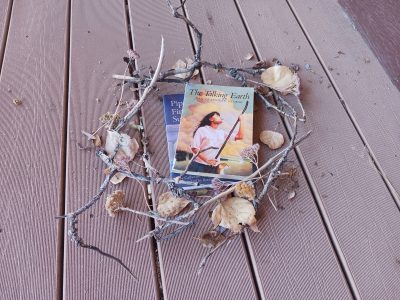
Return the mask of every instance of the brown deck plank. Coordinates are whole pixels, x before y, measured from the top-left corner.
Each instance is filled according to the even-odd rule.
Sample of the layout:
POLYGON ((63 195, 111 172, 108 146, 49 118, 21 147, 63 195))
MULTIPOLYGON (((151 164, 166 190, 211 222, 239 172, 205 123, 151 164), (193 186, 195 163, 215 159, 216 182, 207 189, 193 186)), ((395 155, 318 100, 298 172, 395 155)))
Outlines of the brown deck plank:
MULTIPOLYGON (((316 51, 322 60, 340 97, 348 109, 367 144, 387 183, 393 189, 397 202, 400 207, 400 174, 399 170, 400 158, 399 127, 400 123, 400 92, 390 81, 388 76, 358 32, 354 30, 351 22, 344 14, 342 9, 336 2, 328 1, 307 1, 307 5, 301 1, 290 1, 292 7, 314 43, 316 51), (311 22, 310 20, 318 18, 319 22, 311 22), (338 51, 343 51, 344 55, 338 55, 338 51)), ((391 43, 384 45, 391 49, 391 43)), ((390 2, 386 2, 381 5, 386 5, 390 2)))
MULTIPOLYGON (((289 159, 298 167, 299 175, 299 188, 295 199, 291 201, 287 200, 287 193, 282 191, 276 194, 276 198, 271 194, 280 209, 276 212, 265 197, 261 203, 259 214, 260 219, 259 226, 261 233, 249 232, 251 249, 259 276, 259 282, 263 290, 263 297, 267 299, 350 299, 351 295, 322 222, 310 191, 295 156, 291 155, 289 159)), ((256 61, 244 61, 246 53, 252 53, 253 49, 234 3, 224 3, 208 0, 200 2, 189 1, 187 5, 188 15, 191 20, 200 26, 204 36, 203 59, 207 61, 221 62, 226 65, 237 65, 242 61, 242 66, 251 67, 256 61)), ((259 134, 263 129, 276 130, 285 134, 285 130, 279 116, 272 112, 267 112, 264 105, 256 100, 256 108, 254 118, 254 142, 260 143, 259 134)), ((227 84, 238 85, 234 80, 228 80, 211 69, 206 69, 205 78, 212 80, 213 84, 227 84)), ((262 145, 260 159, 261 163, 274 154, 262 145)), ((247 9, 256 13, 258 5, 246 2, 247 9)), ((270 23, 269 30, 276 30, 278 24, 270 23)), ((269 53, 265 51, 264 56, 269 57, 269 53)))
POLYGON ((355 23, 356 28, 362 35, 385 69, 395 85, 400 91, 400 58, 397 51, 400 47, 400 23, 398 19, 400 15, 400 2, 396 0, 391 0, 382 2, 378 2, 373 0, 356 1, 346 0, 339 0, 339 3, 343 6, 350 17, 355 23))
MULTIPOLYGON (((329 87, 329 81, 310 46, 285 1, 273 1, 267 6, 258 6, 258 11, 250 9, 257 1, 239 1, 257 50, 261 55, 271 57, 276 56, 286 63, 294 62, 303 65, 308 62, 312 67, 312 72, 302 69, 300 76, 302 80, 302 98, 308 115, 307 128, 313 130, 312 136, 299 147, 298 153, 303 162, 324 218, 345 268, 356 297, 368 299, 398 299, 400 293, 398 259, 400 240, 399 211, 376 169, 370 160, 365 148, 334 90, 329 87)), ((302 21, 309 20, 305 29, 307 33, 312 29, 320 31, 318 39, 312 39, 312 44, 319 48, 328 35, 331 40, 325 49, 329 47, 347 52, 345 48, 337 48, 336 43, 346 31, 331 36, 333 31, 328 29, 324 20, 331 20, 330 26, 342 28, 340 24, 339 12, 331 2, 325 0, 326 14, 316 15, 312 18, 303 16, 302 21)), ((296 3, 296 12, 307 10, 310 2, 296 3)), ((317 7, 317 1, 313 1, 312 11, 317 7)))
MULTIPOLYGON (((36 0, 15 1, 11 21, 0 80, 1 138, 2 136, 0 168, 2 172, 0 179, 1 196, 0 203, 0 293, 2 299, 51 299, 56 296, 57 276, 56 256, 57 248, 57 223, 54 218, 58 213, 60 192, 61 160, 64 78, 64 59, 65 49, 64 36, 66 8, 66 1, 36 0), (16 107, 13 103, 13 99, 22 100, 22 105, 16 107)), ((6 6, 6 1, 0 1, 6 6)))
MULTIPOLYGON (((214 255, 201 275, 197 276, 196 271, 199 263, 206 250, 192 237, 198 237, 212 226, 207 216, 207 208, 196 219, 196 224, 176 237, 158 244, 164 299, 255 299, 256 295, 241 240, 237 239, 222 251, 214 255)), ((157 62, 161 34, 166 38, 166 54, 163 69, 169 68, 179 59, 193 56, 189 35, 185 25, 180 21, 172 17, 168 8, 163 1, 153 2, 142 0, 140 1, 132 1, 130 7, 133 37, 136 49, 140 53, 139 67, 152 65, 154 67, 157 62)), ((145 130, 150 142, 151 159, 154 166, 164 174, 168 174, 168 160, 162 104, 157 96, 152 96, 144 107, 143 112, 145 123, 145 130)), ((183 85, 160 85, 161 93, 166 94, 183 92, 183 85)), ((165 187, 153 186, 154 198, 165 191, 165 187)))
POLYGON ((0 0, 0 72, 1 70, 1 65, 3 54, 4 49, 6 41, 6 34, 8 30, 8 23, 11 11, 11 0, 0 0))
MULTIPOLYGON (((66 212, 74 210, 86 203, 97 191, 104 177, 102 171, 105 167, 96 157, 92 146, 89 151, 79 150, 78 143, 86 147, 91 145, 81 133, 81 130, 91 131, 100 126, 99 117, 108 111, 114 111, 116 102, 119 96, 119 90, 114 94, 113 87, 116 83, 111 78, 112 74, 124 74, 125 65, 122 60, 129 46, 125 21, 124 1, 72 1, 71 24, 70 85, 68 125, 66 203, 66 212)), ((126 214, 113 218, 109 217, 104 208, 105 196, 93 208, 80 218, 78 226, 80 234, 86 243, 92 244, 122 260, 138 278, 137 282, 117 263, 92 251, 76 247, 66 237, 65 246, 64 287, 64 299, 157 299, 158 288, 153 270, 153 254, 151 245, 147 240, 140 244, 135 241, 149 230, 149 224, 147 219, 126 214)), ((146 199, 139 184, 128 180, 116 186, 110 185, 107 191, 121 189, 125 192, 127 206, 140 210, 146 210, 146 199)), ((124 100, 132 100, 132 93, 127 90, 124 100)))

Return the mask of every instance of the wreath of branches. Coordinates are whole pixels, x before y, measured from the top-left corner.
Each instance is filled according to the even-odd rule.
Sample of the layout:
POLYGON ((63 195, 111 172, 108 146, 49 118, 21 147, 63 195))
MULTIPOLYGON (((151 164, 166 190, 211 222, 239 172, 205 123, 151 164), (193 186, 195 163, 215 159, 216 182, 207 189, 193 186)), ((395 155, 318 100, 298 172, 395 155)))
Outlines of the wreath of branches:
MULTIPOLYGON (((121 80, 121 101, 126 86, 133 86, 135 90, 140 92, 140 98, 121 119, 118 114, 120 102, 116 111, 106 123, 109 131, 116 135, 119 140, 111 155, 103 149, 96 151, 96 156, 103 161, 107 168, 107 174, 96 195, 80 208, 57 218, 65 218, 67 222, 67 233, 71 241, 80 247, 96 251, 100 254, 114 260, 123 267, 136 279, 133 273, 119 258, 107 253, 95 246, 87 244, 78 233, 78 217, 87 211, 101 199, 114 175, 119 174, 131 179, 149 184, 163 184, 167 186, 171 196, 177 199, 184 199, 189 205, 174 216, 164 216, 155 209, 144 212, 131 209, 123 206, 123 196, 117 191, 107 199, 110 213, 127 212, 145 216, 157 220, 157 226, 137 241, 152 237, 157 240, 164 240, 175 236, 194 223, 194 216, 205 207, 222 202, 236 192, 239 185, 245 183, 246 189, 250 187, 254 195, 248 199, 256 212, 259 203, 267 196, 275 180, 282 175, 283 165, 292 149, 308 136, 310 132, 299 138, 297 135, 299 122, 305 122, 306 116, 298 95, 298 82, 291 94, 295 96, 297 111, 285 98, 285 92, 258 80, 268 67, 265 61, 258 62, 251 68, 228 67, 218 63, 213 63, 202 60, 202 34, 194 24, 183 13, 183 4, 178 7, 174 7, 170 0, 165 0, 173 17, 179 19, 194 31, 195 51, 193 59, 184 68, 178 67, 166 70, 161 70, 164 58, 164 40, 162 36, 160 53, 156 69, 149 68, 148 75, 134 70, 135 61, 138 57, 137 53, 132 50, 128 51, 128 56, 123 60, 128 64, 123 75, 113 75, 114 79, 121 80), (241 156, 252 161, 256 168, 255 172, 240 181, 228 184, 218 180, 213 180, 212 186, 207 195, 200 198, 195 193, 182 189, 178 183, 183 183, 195 186, 199 183, 184 180, 188 167, 181 175, 176 178, 161 175, 159 171, 151 165, 146 143, 143 143, 143 154, 140 158, 147 169, 147 175, 132 172, 128 166, 116 160, 116 154, 126 141, 126 134, 121 133, 127 126, 134 116, 140 112, 149 95, 157 89, 157 83, 163 82, 184 84, 190 81, 195 73, 200 71, 200 68, 211 68, 237 81, 244 87, 251 86, 255 88, 255 93, 268 110, 273 110, 289 121, 291 129, 291 137, 286 146, 263 164, 258 166, 258 152, 260 147, 256 144, 242 151, 241 156), (262 188, 253 188, 257 185, 262 188)), ((217 225, 199 239, 208 250, 199 264, 198 273, 201 272, 210 256, 237 237, 250 224, 241 224, 234 229, 217 225)), ((91 139, 95 139, 94 134, 85 134, 91 139)), ((275 65, 280 65, 279 60, 274 60, 275 65)), ((298 70, 291 68, 294 73, 298 70)), ((189 164, 195 159, 194 155, 189 164)))

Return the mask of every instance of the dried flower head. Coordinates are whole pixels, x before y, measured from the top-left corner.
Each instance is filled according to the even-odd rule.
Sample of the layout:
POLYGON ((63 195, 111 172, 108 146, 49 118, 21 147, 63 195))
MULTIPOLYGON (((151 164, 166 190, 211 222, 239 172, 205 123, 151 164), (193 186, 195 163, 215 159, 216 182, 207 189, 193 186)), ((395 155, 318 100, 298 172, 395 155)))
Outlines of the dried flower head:
POLYGON ((124 192, 121 190, 117 190, 112 193, 112 194, 108 196, 105 205, 105 207, 108 213, 111 217, 115 217, 118 212, 119 208, 123 207, 124 196, 125 196, 124 192))
POLYGON ((244 159, 252 161, 252 162, 257 161, 258 156, 258 152, 260 148, 259 144, 257 143, 243 149, 240 153, 241 158, 244 159))
POLYGON ((112 121, 112 123, 110 127, 112 129, 116 127, 120 121, 121 118, 120 117, 118 114, 114 114, 110 112, 106 112, 108 113, 103 114, 99 119, 103 124, 108 123, 112 121))
POLYGON ((242 181, 244 182, 239 182, 239 183, 235 185, 234 195, 237 197, 244 198, 248 200, 254 200, 256 196, 256 194, 254 186, 252 182, 246 182, 242 181))

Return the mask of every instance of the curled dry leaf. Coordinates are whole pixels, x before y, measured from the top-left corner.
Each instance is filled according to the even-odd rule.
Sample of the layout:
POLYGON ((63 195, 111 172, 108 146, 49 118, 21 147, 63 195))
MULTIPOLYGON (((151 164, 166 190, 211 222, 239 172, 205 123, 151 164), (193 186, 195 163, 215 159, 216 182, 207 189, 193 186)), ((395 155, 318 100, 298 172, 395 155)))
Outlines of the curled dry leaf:
POLYGON ((215 226, 221 226, 227 228, 231 230, 235 233, 239 233, 241 230, 243 225, 248 225, 254 232, 259 232, 256 223, 255 210, 252 204, 248 200, 241 198, 237 197, 233 197, 220 202, 215 208, 212 213, 211 220, 215 226))
POLYGON ((238 197, 243 198, 249 200, 254 200, 256 195, 254 186, 252 182, 246 182, 242 181, 235 185, 234 193, 235 197, 238 197))
MULTIPOLYGON (((185 69, 189 67, 193 64, 193 60, 189 58, 186 58, 186 61, 184 61, 180 59, 172 66, 172 69, 176 70, 179 69, 185 69)), ((186 73, 182 73, 174 75, 174 76, 182 79, 186 79, 190 74, 190 72, 184 72, 186 73)), ((199 70, 197 69, 195 70, 194 71, 192 77, 193 78, 199 74, 199 70)))
POLYGON ((111 156, 115 155, 115 159, 121 158, 122 156, 129 161, 133 159, 139 149, 139 145, 136 139, 130 137, 124 133, 119 133, 115 131, 107 131, 107 137, 106 141, 105 150, 107 154, 111 156))
POLYGON ((123 191, 121 190, 117 190, 107 197, 105 205, 105 208, 110 216, 113 217, 115 217, 118 212, 118 209, 122 207, 123 207, 123 203, 125 195, 123 191))
POLYGON ((247 55, 243 58, 246 60, 252 60, 254 57, 254 53, 250 53, 246 54, 247 55))
POLYGON ((274 150, 280 148, 284 143, 284 139, 283 135, 277 132, 273 131, 265 130, 260 133, 260 140, 269 147, 269 148, 274 150))
POLYGON ((93 144, 97 147, 101 147, 102 145, 102 141, 100 136, 96 134, 94 137, 94 139, 92 139, 93 144))
POLYGON ((223 242, 226 238, 225 236, 217 231, 213 230, 212 230, 205 233, 199 238, 198 239, 203 246, 207 248, 214 248, 223 242))
POLYGON ((297 74, 293 72, 289 67, 285 66, 276 65, 269 68, 262 73, 261 76, 262 81, 269 87, 280 92, 285 95, 288 94, 292 94, 296 96, 300 94, 299 88, 300 84, 300 79, 297 74))
POLYGON ((176 197, 171 193, 173 192, 168 192, 161 194, 158 200, 157 212, 163 217, 172 217, 178 215, 190 202, 190 201, 184 198, 180 198, 176 197))

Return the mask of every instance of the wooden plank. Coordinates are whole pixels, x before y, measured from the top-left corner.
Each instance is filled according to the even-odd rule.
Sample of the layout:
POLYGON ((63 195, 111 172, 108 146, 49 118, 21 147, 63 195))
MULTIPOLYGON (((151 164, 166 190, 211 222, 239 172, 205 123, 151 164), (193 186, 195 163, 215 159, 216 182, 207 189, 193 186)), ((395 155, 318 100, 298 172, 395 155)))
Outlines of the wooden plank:
MULTIPOLYGON (((193 237, 197 237, 212 227, 207 215, 206 209, 196 217, 196 224, 172 239, 158 243, 164 299, 255 299, 256 295, 250 272, 248 268, 245 253, 241 242, 238 238, 222 251, 214 255, 200 276, 196 274, 197 267, 206 251, 193 237)), ((163 1, 153 2, 142 0, 130 2, 130 9, 135 48, 140 53, 139 67, 155 66, 159 55, 159 45, 161 33, 165 38, 166 46, 166 54, 163 69, 172 67, 177 60, 193 56, 191 44, 186 26, 179 20, 172 18, 168 8, 163 1)), ((163 174, 168 174, 168 161, 163 112, 163 107, 157 95, 149 99, 143 110, 146 134, 149 139, 149 146, 152 164, 163 174)), ((166 94, 183 92, 183 85, 161 84, 159 93, 166 94)), ((166 190, 162 186, 153 186, 153 199, 157 199, 158 195, 166 190)))
MULTIPOLYGON (((23 0, 14 2, 7 43, 0 80, 1 135, 2 139, 0 168, 3 174, 0 179, 1 194, 0 199, 0 282, 1 299, 50 299, 56 297, 57 275, 56 257, 57 247, 57 223, 54 218, 58 213, 60 192, 62 133, 64 81, 64 62, 65 46, 64 39, 66 7, 66 1, 40 0, 23 0), (23 102, 18 106, 13 104, 14 98, 23 102)), ((6 6, 6 1, 0 1, 6 6)))
MULTIPOLYGON (((399 167, 400 159, 399 134, 400 119, 398 113, 400 109, 400 91, 396 89, 372 52, 363 40, 358 32, 354 30, 353 25, 343 13, 342 8, 335 2, 327 1, 323 2, 313 1, 305 3, 301 1, 291 1, 291 6, 305 28, 314 45, 317 54, 323 62, 325 69, 328 73, 339 96, 346 106, 364 140, 382 175, 397 201, 397 205, 400 206, 400 199, 399 195, 400 187, 399 167), (315 18, 321 20, 318 25, 310 20, 315 18), (338 54, 340 50, 343 54, 338 54), (327 34, 330 38, 326 39, 327 34)), ((389 48, 393 47, 388 44, 389 48)))
MULTIPOLYGON (((259 225, 261 233, 249 232, 250 242, 250 247, 263 292, 263 298, 272 299, 350 299, 351 295, 320 217, 311 192, 294 155, 290 155, 291 165, 297 166, 299 174, 299 187, 295 200, 289 201, 287 193, 283 191, 270 193, 272 198, 276 201, 279 210, 275 211, 266 198, 261 202, 259 214, 259 225)), ((228 66, 240 64, 245 67, 251 67, 256 61, 244 61, 246 54, 254 51, 234 3, 222 3, 208 0, 200 2, 189 1, 187 5, 188 15, 193 22, 201 25, 201 29, 204 35, 203 59, 207 61, 220 62, 228 66)), ((254 118, 254 141, 262 144, 259 139, 260 131, 268 129, 285 133, 285 129, 278 115, 265 109, 263 104, 257 99, 254 118)), ((238 85, 235 81, 229 80, 212 70, 206 68, 205 77, 216 84, 238 85)), ((261 146, 260 157, 261 164, 275 153, 268 150, 266 146, 261 146)), ((246 9, 256 14, 259 10, 256 2, 250 3, 246 2, 246 9)), ((277 24, 271 23, 269 27, 272 31, 277 29, 277 24)), ((269 52, 264 52, 263 57, 272 57, 269 52)), ((310 143, 307 139, 304 143, 310 143)))
MULTIPOLYGON (((97 191, 104 178, 102 170, 105 168, 102 162, 95 157, 95 150, 82 134, 80 130, 91 131, 100 126, 99 117, 108 111, 114 112, 120 91, 112 88, 117 84, 111 78, 112 74, 123 74, 126 66, 122 60, 129 46, 125 21, 125 9, 123 1, 72 1, 71 24, 70 85, 68 125, 66 202, 66 212, 74 210, 86 203, 97 191), (79 144, 85 147, 90 147, 89 151, 79 150, 79 144)), ((113 218, 109 217, 104 208, 105 196, 90 211, 80 218, 78 226, 80 234, 86 243, 92 244, 122 260, 138 278, 137 282, 117 263, 92 251, 75 247, 67 238, 65 242, 64 297, 68 299, 152 299, 157 298, 158 288, 154 271, 153 251, 149 240, 139 244, 135 241, 149 230, 149 221, 144 218, 126 214, 113 218)), ((117 186, 110 185, 107 193, 121 188, 126 194, 126 205, 136 210, 146 210, 146 194, 138 183, 126 180, 117 186)), ((128 89, 123 100, 132 100, 132 93, 128 89)), ((103 142, 106 135, 103 130, 103 142)))
POLYGON ((11 14, 12 2, 11 0, 0 0, 0 70, 1 72, 1 68, 3 57, 6 41, 6 38, 9 26, 10 14, 11 14))
MULTIPOLYGON (((310 64, 313 70, 307 71, 303 66, 300 75, 302 82, 302 99, 308 113, 307 128, 313 130, 312 136, 299 147, 298 154, 303 164, 322 214, 356 297, 371 299, 383 298, 390 299, 398 299, 400 293, 398 259, 397 253, 400 249, 400 240, 399 211, 374 165, 371 161, 366 150, 335 91, 330 86, 329 81, 291 11, 285 1, 275 1, 266 6, 258 6, 258 12, 250 7, 257 5, 257 1, 240 1, 240 7, 258 53, 262 56, 279 57, 286 63, 310 64)), ((327 12, 318 16, 314 16, 313 21, 325 36, 325 42, 337 51, 346 49, 336 47, 335 43, 341 41, 338 37, 347 32, 334 34, 335 30, 325 30, 324 20, 332 18, 332 27, 342 28, 339 16, 326 0, 327 12)), ((302 5, 307 9, 310 2, 297 3, 296 7, 300 9, 302 5)), ((312 1, 315 7, 318 1, 312 1)), ((316 45, 322 44, 322 39, 316 45)))
POLYGON ((400 2, 395 0, 378 3, 373 0, 356 1, 346 0, 339 0, 339 2, 344 8, 350 17, 354 22, 356 27, 370 47, 391 78, 393 83, 400 89, 400 59, 398 55, 398 50, 400 46, 400 23, 398 20, 400 13, 400 2))

